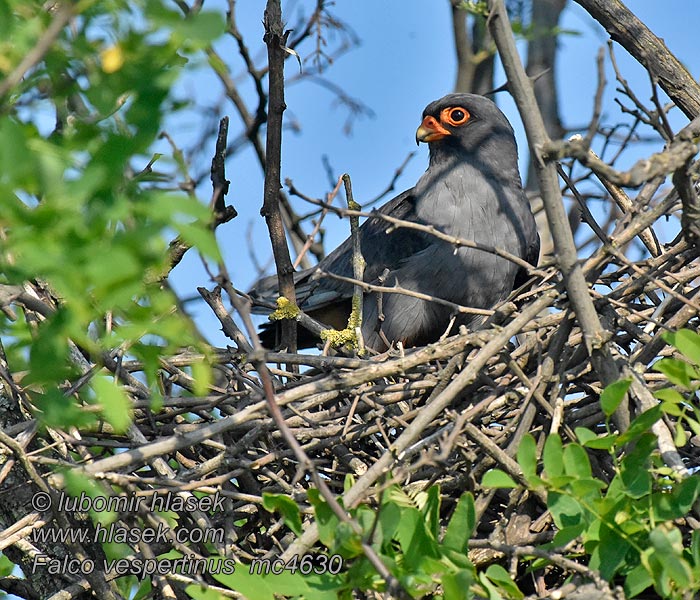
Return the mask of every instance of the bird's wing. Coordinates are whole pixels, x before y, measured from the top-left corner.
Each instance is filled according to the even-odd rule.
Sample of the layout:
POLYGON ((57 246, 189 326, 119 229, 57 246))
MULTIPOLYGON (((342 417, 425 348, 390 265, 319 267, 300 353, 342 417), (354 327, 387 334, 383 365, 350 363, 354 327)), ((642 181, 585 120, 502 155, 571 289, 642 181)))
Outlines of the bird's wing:
MULTIPOLYGON (((359 231, 363 256, 365 264, 364 282, 376 282, 385 270, 393 271, 407 259, 428 247, 432 240, 431 235, 405 228, 391 228, 391 224, 379 217, 369 217, 361 226, 359 231)), ((352 242, 349 238, 325 257, 316 267, 295 273, 295 284, 298 304, 304 311, 316 311, 339 302, 343 302, 352 296, 352 285, 323 274, 327 273, 353 278, 352 255, 352 242)), ((403 220, 415 220, 415 200, 412 187, 385 204, 376 211, 403 220)), ((278 294, 276 276, 261 279, 250 293, 253 297, 273 304, 278 294)), ((261 307, 257 307, 256 312, 270 312, 261 307)))
MULTIPOLYGON (((376 283, 385 271, 394 271, 407 259, 426 248, 431 242, 431 236, 408 228, 393 228, 389 222, 378 216, 368 218, 361 226, 359 231, 362 253, 365 263, 364 282, 376 283)), ((301 282, 297 289, 308 309, 314 309, 342 300, 350 298, 352 294, 352 285, 322 274, 327 273, 353 278, 352 257, 352 240, 348 238, 337 248, 322 260, 306 282, 301 282)), ((416 221, 414 189, 409 189, 382 206, 377 212, 408 221, 416 221)))
MULTIPOLYGON (((275 274, 259 279, 248 293, 253 303, 251 307, 251 311, 256 314, 269 314, 274 308, 276 301, 279 296, 278 275, 275 274)), ((294 278, 295 286, 302 285, 316 270, 316 266, 308 269, 298 271, 294 273, 294 278)))

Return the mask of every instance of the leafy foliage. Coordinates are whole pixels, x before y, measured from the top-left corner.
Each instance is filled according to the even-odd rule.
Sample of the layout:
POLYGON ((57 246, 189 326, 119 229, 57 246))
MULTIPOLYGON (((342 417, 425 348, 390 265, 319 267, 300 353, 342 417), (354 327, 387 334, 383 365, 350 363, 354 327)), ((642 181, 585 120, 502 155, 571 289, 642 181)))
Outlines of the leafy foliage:
MULTIPOLYGON (((124 393, 99 375, 74 396, 58 390, 63 382, 88 369, 81 353, 100 364, 105 356, 127 356, 146 362, 146 377, 156 398, 158 357, 179 347, 200 345, 192 326, 175 308, 175 298, 158 281, 168 270, 168 240, 176 233, 196 244, 210 259, 220 257, 208 224, 208 209, 195 198, 163 189, 153 183, 152 166, 158 157, 148 157, 165 114, 174 107, 173 85, 191 57, 224 31, 219 15, 203 12, 185 21, 162 2, 87 4, 72 29, 64 29, 43 60, 5 100, 0 116, 0 160, 4 166, 0 186, 3 207, 0 225, 3 231, 0 283, 21 289, 29 280, 48 290, 55 300, 38 321, 2 318, 0 331, 12 370, 29 372, 23 383, 32 387, 37 414, 47 425, 82 426, 99 415, 121 432, 129 425, 128 410, 124 393), (74 407, 84 401, 101 409, 87 417, 74 407)), ((40 2, 2 3, 4 40, 0 72, 7 74, 36 42, 50 16, 40 2)))
MULTIPOLYGON (((234 574, 217 578, 231 589, 244 593, 250 600, 270 600, 283 589, 285 597, 302 597, 312 599, 351 598, 354 589, 385 591, 386 583, 363 553, 363 544, 370 544, 391 573, 412 596, 418 598, 442 590, 442 597, 448 600, 477 596, 488 597, 489 590, 504 597, 523 597, 504 569, 495 565, 479 575, 467 555, 467 545, 475 526, 474 500, 470 493, 461 495, 443 533, 440 527, 441 497, 437 485, 415 495, 409 495, 398 486, 394 485, 385 490, 376 509, 363 504, 349 511, 350 517, 361 526, 359 530, 339 519, 315 489, 309 490, 309 495, 324 552, 323 561, 344 567, 333 574, 330 569, 315 573, 321 562, 310 555, 291 560, 279 568, 279 575, 269 572, 261 579, 258 564, 245 566, 234 574), (304 559, 312 561, 304 565, 304 559)), ((285 496, 266 494, 265 506, 277 509, 291 529, 297 530, 301 519, 300 509, 285 496)), ((187 590, 193 598, 203 599, 198 589, 187 590)))
MULTIPOLYGON (((651 587, 663 598, 685 598, 700 591, 700 536, 697 530, 685 536, 678 523, 687 516, 700 495, 700 474, 681 475, 668 468, 661 459, 657 438, 651 428, 665 413, 679 418, 677 428, 681 432, 683 421, 696 430, 698 413, 695 393, 700 387, 700 335, 690 330, 682 330, 664 337, 687 359, 663 358, 654 367, 668 376, 670 382, 692 391, 687 398, 673 388, 664 388, 656 393, 661 403, 638 416, 623 435, 609 432, 601 436, 587 428, 576 428, 577 441, 565 445, 558 434, 548 435, 542 453, 541 469, 538 459, 535 439, 529 434, 522 440, 517 458, 530 490, 546 490, 548 507, 558 531, 548 548, 587 558, 589 567, 610 582, 621 576, 627 597, 634 597, 651 587), (615 474, 609 483, 592 461, 597 452, 608 452, 615 474)), ((601 395, 601 405, 609 419, 629 388, 630 380, 610 384, 601 395)), ((505 473, 497 469, 486 474, 484 485, 504 488, 515 487, 515 482, 505 473)))

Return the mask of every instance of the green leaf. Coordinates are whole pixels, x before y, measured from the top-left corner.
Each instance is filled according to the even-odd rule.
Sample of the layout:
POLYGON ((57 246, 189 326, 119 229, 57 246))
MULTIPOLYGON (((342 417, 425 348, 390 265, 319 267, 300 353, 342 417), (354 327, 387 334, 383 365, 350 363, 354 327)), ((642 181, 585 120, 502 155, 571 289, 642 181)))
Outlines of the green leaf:
POLYGON ((104 257, 101 253, 93 253, 88 259, 83 268, 85 276, 91 281, 93 286, 101 289, 102 293, 111 293, 113 289, 123 285, 128 282, 140 283, 143 273, 143 266, 130 249, 121 246, 113 245, 103 250, 110 257, 109 268, 106 268, 104 257))
POLYGON ((287 526, 297 535, 301 535, 302 531, 302 527, 301 512, 298 506, 294 500, 288 496, 281 494, 274 494, 263 492, 263 507, 270 512, 278 512, 283 518, 287 526))
POLYGON ((8 577, 17 566, 5 555, 0 555, 0 577, 8 577))
POLYGON ((652 425, 662 417, 662 411, 660 406, 656 406, 644 412, 632 421, 632 422, 627 430, 618 437, 618 445, 623 445, 650 431, 652 425))
POLYGON ((476 519, 474 499, 471 493, 467 492, 461 496, 449 521, 443 540, 443 544, 447 547, 460 552, 466 552, 468 547, 468 542, 474 530, 476 519))
MULTIPOLYGON (((676 417, 681 417, 685 414, 685 410, 683 405, 673 402, 662 402, 660 405, 664 414, 676 417)), ((679 421, 676 425, 680 425, 679 421)))
POLYGON ((36 193, 39 189, 39 181, 37 177, 38 165, 37 156, 27 148, 28 140, 38 139, 38 133, 34 126, 21 124, 11 117, 0 118, 0 138, 2 142, 0 146, 0 160, 3 165, 3 176, 13 183, 18 188, 22 188, 29 193, 36 193))
POLYGON ((624 379, 613 383, 612 383, 605 387, 600 397, 601 407, 606 417, 612 416, 624 398, 631 384, 631 379, 624 379))
POLYGON ((253 573, 249 572, 252 567, 238 564, 235 568, 235 572, 231 574, 212 573, 213 578, 225 585, 231 590, 239 592, 248 600, 276 600, 280 591, 284 590, 284 596, 307 596, 311 589, 299 570, 293 573, 289 570, 283 570, 278 574, 260 575, 257 570, 253 573))
POLYGON ((194 393, 197 395, 203 396, 207 394, 212 383, 212 379, 213 375, 210 363, 207 360, 194 362, 192 365, 192 377, 194 380, 194 393))
POLYGON ((335 541, 335 545, 338 553, 347 558, 353 558, 362 555, 362 540, 351 524, 343 521, 339 521, 334 531, 335 541))
POLYGON ((691 534, 690 553, 692 558, 692 562, 696 567, 700 566, 700 530, 694 529, 691 534))
POLYGON ((547 503, 554 521, 558 528, 562 529, 568 527, 580 525, 585 520, 586 511, 576 499, 568 495, 556 492, 548 492, 547 503))
POLYGON ((185 242, 195 247, 207 257, 217 261, 221 261, 221 254, 213 232, 209 229, 199 224, 194 224, 182 223, 177 225, 177 229, 180 235, 185 242))
POLYGON ((117 433, 122 433, 126 432, 132 421, 132 403, 122 387, 116 384, 113 378, 109 377, 95 376, 92 381, 92 387, 96 395, 96 399, 100 406, 105 419, 109 422, 117 433))
POLYGON ((518 484, 514 481, 510 475, 499 469, 490 469, 483 475, 481 483, 482 487, 487 488, 503 488, 508 489, 517 487, 518 484))
POLYGON ((687 436, 684 428, 680 421, 675 423, 674 443, 677 448, 681 448, 685 446, 687 442, 687 436))
POLYGON ((653 480, 649 468, 652 455, 657 445, 657 437, 652 433, 646 432, 639 436, 635 445, 628 455, 621 461, 620 468, 620 474, 622 482, 625 487, 625 493, 633 498, 638 499, 651 493, 653 480))
POLYGON ((563 451, 563 458, 564 470, 567 475, 577 478, 584 479, 590 478, 592 474, 590 462, 587 452, 583 447, 575 443, 571 443, 566 446, 563 451))
POLYGON ((530 478, 536 476, 537 460, 537 445, 534 437, 530 434, 526 434, 523 438, 517 452, 517 460, 526 478, 530 478))
POLYGON ((414 499, 407 492, 397 485, 393 485, 384 493, 385 501, 394 503, 402 507, 406 507, 417 508, 417 504, 414 499))
POLYGON ((636 465, 631 468, 623 470, 621 474, 622 479, 626 487, 626 492, 631 498, 639 499, 650 494, 653 481, 650 473, 639 465, 636 465))
POLYGON ((469 591, 474 581, 473 573, 467 569, 461 569, 456 572, 445 574, 442 579, 443 596, 444 600, 468 600, 473 598, 473 594, 469 591))
POLYGON ((174 38, 178 45, 186 43, 194 49, 202 48, 224 34, 224 22, 219 12, 207 11, 201 11, 197 13, 191 13, 186 16, 176 11, 166 8, 160 3, 150 2, 146 4, 148 17, 156 24, 164 28, 174 38))
POLYGON ((662 400, 668 403, 677 404, 682 404, 686 402, 686 399, 676 390, 672 388, 665 388, 656 391, 653 395, 658 399, 662 400))
POLYGON ((653 579, 642 564, 639 564, 630 571, 627 576, 624 583, 624 590, 627 598, 632 598, 639 594, 648 588, 653 584, 653 579))
POLYGON ((346 494, 355 484, 356 480, 353 474, 349 473, 347 475, 346 473, 343 483, 343 490, 346 494))
POLYGON ((576 497, 583 500, 593 498, 597 499, 601 496, 600 492, 607 487, 606 482, 590 477, 589 478, 579 479, 574 479, 570 482, 569 487, 570 492, 576 497))
POLYGON ((486 569, 485 574, 488 578, 502 590, 506 592, 510 598, 513 598, 518 600, 524 598, 524 594, 520 590, 507 571, 501 566, 497 564, 492 564, 486 569))
POLYGON ((665 332, 662 336, 664 340, 679 350, 691 362, 697 366, 700 366, 700 335, 696 332, 689 329, 682 329, 675 332, 665 332))
POLYGON ((192 18, 183 19, 180 30, 184 37, 189 41, 194 41, 198 42, 198 47, 202 47, 218 38, 224 33, 225 25, 223 18, 219 12, 207 11, 200 11, 192 18))
POLYGON ((659 525, 650 533, 649 538, 657 553, 656 557, 663 566, 664 576, 674 583, 674 585, 681 589, 687 589, 692 579, 692 573, 686 561, 683 557, 683 546, 682 535, 679 529, 671 525, 659 525))
POLYGON ((593 556, 599 561, 596 567, 600 570, 601 577, 609 581, 616 574, 623 563, 629 549, 629 543, 610 525, 601 524, 600 533, 600 541, 592 555, 591 562, 593 563, 593 556))
POLYGON ((609 450, 615 446, 618 441, 619 437, 617 434, 609 434, 587 440, 583 445, 587 448, 601 450, 609 450))
POLYGON ((583 532, 585 528, 585 523, 580 523, 580 524, 562 528, 557 531, 551 543, 553 547, 563 547, 573 540, 578 538, 583 532))
POLYGON ((439 559, 440 555, 437 542, 428 532, 423 515, 416 508, 405 508, 402 512, 402 518, 397 529, 396 538, 399 542, 404 554, 405 565, 407 569, 416 571, 420 570, 422 562, 426 557, 439 559))
POLYGON ((692 366, 683 360, 672 358, 662 358, 652 365, 653 369, 662 373, 666 376, 671 383, 690 389, 692 379, 697 377, 697 372, 692 366))
POLYGON ((542 456, 544 469, 548 480, 559 476, 564 473, 563 454, 563 450, 561 437, 557 434, 552 434, 546 437, 542 456))
POLYGON ((575 433, 577 438, 580 443, 585 446, 587 442, 594 440, 598 438, 597 434, 593 431, 585 427, 575 427, 575 433))
MULTIPOLYGON (((690 427, 692 431, 695 435, 700 436, 700 422, 699 422, 695 419, 686 416, 685 419, 686 424, 690 427)), ((697 414, 697 410, 694 409, 696 414, 697 414)))
POLYGON ((417 496, 421 498, 418 505, 425 518, 426 527, 434 539, 438 539, 440 528, 440 488, 436 485, 432 485, 427 491, 417 496))
POLYGON ((700 495, 700 475, 693 475, 674 485, 670 490, 666 489, 656 492, 652 496, 651 500, 653 517, 657 520, 674 520, 683 517, 688 514, 697 499, 700 495))
MULTIPOLYGON (((82 503, 81 498, 105 498, 106 493, 94 479, 88 477, 74 469, 66 469, 63 473, 65 479, 66 491, 72 496, 79 499, 78 504, 82 503)), ((90 508, 89 512, 94 522, 99 523, 105 527, 116 521, 119 515, 114 511, 105 510, 95 511, 90 508)))
POLYGON ((97 419, 95 415, 87 412, 77 405, 75 401, 72 397, 67 397, 58 389, 53 388, 48 390, 43 394, 31 395, 39 411, 38 417, 42 425, 51 427, 66 428, 73 426, 77 428, 85 427, 95 423, 97 419))
POLYGON ((334 548, 336 541, 336 533, 339 521, 328 504, 322 498, 316 488, 310 488, 307 492, 308 499, 310 503, 314 508, 319 534, 319 539, 323 545, 329 548, 334 548))
POLYGON ((385 541, 389 542, 395 537, 396 531, 401 520, 401 508, 394 503, 390 502, 383 502, 379 511, 379 519, 375 533, 374 540, 381 546, 385 541))
MULTIPOLYGON (((55 314, 40 324, 30 348, 30 370, 26 379, 26 383, 47 383, 69 379, 74 369, 68 364, 68 338, 67 331, 72 328, 74 317, 67 309, 59 309, 55 314)), ((55 424, 60 426, 60 422, 55 424)))

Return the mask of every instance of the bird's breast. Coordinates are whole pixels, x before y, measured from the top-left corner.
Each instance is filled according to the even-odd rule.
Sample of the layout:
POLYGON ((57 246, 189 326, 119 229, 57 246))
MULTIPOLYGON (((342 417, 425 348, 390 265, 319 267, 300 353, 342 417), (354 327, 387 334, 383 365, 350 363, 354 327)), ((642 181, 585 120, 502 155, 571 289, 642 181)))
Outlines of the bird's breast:
POLYGON ((444 233, 457 237, 486 243, 495 236, 507 243, 507 234, 515 228, 516 215, 509 207, 509 191, 498 183, 485 178, 477 173, 462 172, 452 174, 448 177, 428 180, 417 195, 416 214, 419 221, 434 226, 444 233))

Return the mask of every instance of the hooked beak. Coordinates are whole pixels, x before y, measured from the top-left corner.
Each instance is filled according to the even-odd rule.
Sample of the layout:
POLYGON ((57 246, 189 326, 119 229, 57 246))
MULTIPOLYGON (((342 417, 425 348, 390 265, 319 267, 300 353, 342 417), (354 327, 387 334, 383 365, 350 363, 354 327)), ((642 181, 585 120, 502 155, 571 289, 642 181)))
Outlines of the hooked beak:
POLYGON ((419 127, 416 132, 416 143, 425 142, 434 142, 452 134, 446 129, 432 116, 426 116, 419 127))

